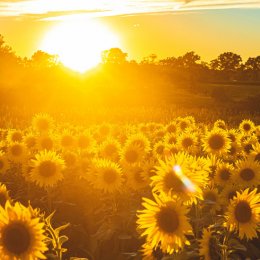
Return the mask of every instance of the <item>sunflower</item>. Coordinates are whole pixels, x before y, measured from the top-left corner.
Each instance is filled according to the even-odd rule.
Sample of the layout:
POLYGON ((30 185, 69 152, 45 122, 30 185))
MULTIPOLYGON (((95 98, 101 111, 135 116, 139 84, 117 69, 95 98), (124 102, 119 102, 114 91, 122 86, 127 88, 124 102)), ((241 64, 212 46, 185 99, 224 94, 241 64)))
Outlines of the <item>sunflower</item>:
POLYGON ((76 141, 72 133, 68 130, 64 130, 59 139, 60 145, 62 149, 71 149, 75 148, 76 142, 76 141))
POLYGON ((143 205, 145 209, 138 211, 137 219, 138 228, 142 230, 144 229, 142 236, 146 236, 146 241, 150 244, 153 249, 159 247, 165 253, 173 254, 171 253, 177 252, 183 248, 185 244, 190 244, 185 235, 189 235, 192 234, 192 228, 187 218, 188 208, 180 202, 180 201, 165 197, 161 197, 154 195, 155 201, 143 197, 143 205))
POLYGON ((213 232, 209 230, 204 228, 202 232, 202 237, 199 241, 199 255, 202 256, 204 260, 215 260, 220 259, 220 251, 218 238, 215 236, 213 232))
POLYGON ((2 174, 6 173, 6 172, 9 168, 9 163, 5 153, 4 153, 0 151, 0 174, 2 174))
POLYGON ((5 207, 6 202, 11 200, 10 195, 9 197, 9 192, 6 187, 5 185, 0 183, 0 205, 1 207, 5 207))
POLYGON ((225 130, 227 129, 226 122, 224 120, 218 119, 218 120, 214 122, 213 128, 219 128, 225 130))
POLYGON ((260 176, 259 171, 260 173, 260 163, 254 160, 254 158, 250 156, 249 156, 242 160, 238 160, 235 165, 236 169, 233 176, 233 182, 239 185, 244 188, 250 187, 254 187, 260 184, 260 176))
POLYGON ((165 151, 167 150, 168 146, 167 144, 161 141, 160 141, 156 143, 153 148, 152 153, 154 157, 154 158, 159 159, 163 159, 165 156, 165 151))
POLYGON ((237 231, 240 239, 244 238, 249 239, 257 238, 258 236, 257 232, 260 227, 260 193, 258 193, 256 188, 250 192, 248 188, 240 193, 238 191, 236 195, 230 202, 226 216, 226 225, 230 231, 237 231))
POLYGON ((167 158, 166 161, 159 160, 159 166, 154 167, 156 168, 155 175, 150 179, 152 180, 151 185, 153 187, 153 191, 157 193, 162 193, 168 196, 175 197, 179 198, 186 204, 196 203, 198 198, 202 199, 202 187, 204 187, 208 180, 207 163, 201 160, 199 165, 196 159, 185 153, 179 153, 167 158))
POLYGON ((153 247, 150 244, 146 242, 146 243, 142 245, 142 249, 140 250, 143 256, 142 257, 143 260, 154 260, 158 259, 154 256, 154 251, 153 247))
POLYGON ((173 121, 171 122, 167 125, 166 126, 166 132, 169 133, 177 133, 179 126, 178 128, 177 122, 173 121))
POLYGON ((33 117, 32 122, 33 128, 37 131, 41 133, 45 133, 52 129, 54 124, 53 119, 47 114, 38 114, 33 117))
POLYGON ((231 143, 230 138, 229 140, 227 134, 225 131, 217 129, 213 129, 213 130, 208 132, 204 138, 202 140, 203 143, 202 144, 204 151, 210 153, 214 154, 219 155, 227 153, 231 143))
POLYGON ((177 144, 177 135, 174 133, 167 133, 164 137, 163 139, 164 143, 168 145, 168 144, 170 145, 177 144))
POLYGON ((221 162, 223 163, 219 163, 217 166, 214 178, 214 182, 217 184, 218 184, 223 187, 225 186, 228 181, 229 183, 231 179, 234 172, 234 168, 232 164, 221 162))
POLYGON ((247 119, 243 120, 239 125, 239 128, 242 133, 249 134, 255 130, 255 124, 250 120, 245 120, 247 119))
POLYGON ((31 133, 28 133, 24 136, 23 141, 27 148, 32 150, 33 149, 36 147, 37 142, 37 138, 35 134, 31 133))
POLYGON ((240 142, 232 142, 227 154, 224 156, 225 160, 230 161, 236 161, 236 159, 241 158, 241 157, 243 154, 243 150, 240 142))
POLYGON ((122 165, 131 165, 139 163, 144 160, 145 153, 138 145, 134 144, 126 146, 124 146, 121 152, 120 158, 121 160, 122 165))
POLYGON ((133 167, 128 167, 126 176, 127 178, 127 184, 131 189, 135 190, 139 190, 144 188, 149 185, 149 183, 144 177, 143 168, 139 166, 131 166, 133 167))
POLYGON ((231 184, 227 184, 224 188, 220 193, 220 204, 225 208, 229 205, 230 201, 231 200, 235 197, 237 192, 239 188, 235 185, 231 184))
POLYGON ((59 180, 63 179, 63 175, 62 171, 64 168, 64 160, 58 155, 55 152, 49 151, 44 150, 35 155, 35 159, 32 159, 31 162, 30 166, 32 167, 30 174, 30 176, 33 182, 34 182, 41 187, 47 188, 49 187, 53 187, 59 180))
POLYGON ((109 124, 102 124, 98 126, 98 132, 99 136, 101 139, 102 140, 103 140, 108 136, 110 135, 112 128, 113 127, 109 124))
POLYGON ((81 134, 77 135, 76 140, 77 146, 82 150, 88 149, 92 149, 94 145, 94 143, 93 136, 91 135, 89 131, 83 131, 81 134))
POLYGON ((122 187, 122 180, 123 182, 122 175, 122 171, 120 167, 117 163, 104 159, 98 159, 100 160, 96 160, 94 167, 94 171, 91 177, 90 176, 90 181, 94 187, 108 193, 112 193, 116 191, 119 191, 122 187))
POLYGON ((22 163, 23 161, 27 156, 28 155, 26 147, 23 143, 13 142, 15 143, 11 143, 8 147, 8 158, 13 162, 18 163, 22 163))
POLYGON ((231 141, 233 143, 237 142, 239 139, 239 133, 237 129, 232 129, 234 128, 230 129, 227 131, 228 137, 231 141))
POLYGON ((148 152, 150 151, 150 143, 147 137, 144 135, 140 133, 136 133, 138 134, 131 135, 127 140, 125 145, 127 146, 132 145, 136 145, 140 147, 143 151, 148 152))
POLYGON ((251 153, 253 149, 253 145, 257 144, 258 142, 257 137, 255 135, 251 135, 251 136, 245 138, 245 139, 242 143, 241 141, 241 146, 245 155, 247 155, 251 153))
POLYGON ((252 151, 251 149, 250 156, 251 154, 254 158, 254 160, 260 163, 260 144, 258 143, 256 143, 256 144, 252 146, 252 151))
POLYGON ((157 161, 153 158, 149 158, 151 159, 145 160, 145 161, 142 165, 143 172, 142 170, 141 174, 142 176, 145 181, 149 184, 151 181, 151 177, 155 175, 155 166, 157 163, 157 161))
POLYGON ((23 138, 23 134, 22 131, 13 129, 14 130, 9 130, 7 135, 6 139, 8 143, 19 142, 17 143, 22 142, 23 138))
POLYGON ((23 205, 18 202, 17 201, 13 207, 7 202, 4 208, 0 207, 0 254, 2 259, 6 260, 13 259, 13 260, 18 259, 28 260, 35 259, 43 259, 47 258, 42 254, 48 249, 45 242, 46 238, 44 234, 44 223, 40 222, 39 218, 32 216, 33 209, 24 207, 23 205))
POLYGON ((212 186, 205 189, 203 189, 203 195, 204 203, 206 208, 213 212, 218 211, 219 211, 221 207, 220 206, 220 199, 218 191, 215 187, 214 189, 212 186))
POLYGON ((192 126, 193 122, 192 123, 189 119, 185 118, 179 118, 178 122, 178 126, 181 131, 185 131, 187 129, 192 126))
POLYGON ((76 152, 68 150, 69 151, 63 151, 62 155, 62 159, 63 158, 65 162, 66 168, 71 169, 75 169, 73 168, 77 167, 78 159, 78 154, 76 152))
POLYGON ((54 149, 55 145, 55 139, 53 135, 51 135, 47 134, 49 135, 44 134, 46 135, 41 135, 38 137, 36 143, 37 141, 37 146, 38 150, 50 150, 54 149))
POLYGON ((120 143, 115 139, 109 138, 103 142, 100 146, 99 150, 101 151, 99 152, 101 157, 114 161, 118 161, 119 159, 119 158, 121 147, 120 143))
POLYGON ((185 132, 181 134, 180 134, 178 138, 177 146, 181 151, 185 151, 191 154, 196 154, 198 151, 198 140, 196 135, 190 132, 185 132))

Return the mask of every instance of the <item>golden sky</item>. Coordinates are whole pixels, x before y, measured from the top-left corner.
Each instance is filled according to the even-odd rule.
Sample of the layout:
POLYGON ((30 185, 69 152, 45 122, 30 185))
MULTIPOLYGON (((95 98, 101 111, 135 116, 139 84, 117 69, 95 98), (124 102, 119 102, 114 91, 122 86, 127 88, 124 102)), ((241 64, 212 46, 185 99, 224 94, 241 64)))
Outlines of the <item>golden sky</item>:
POLYGON ((179 0, 166 1, 158 0, 112 0, 108 1, 98 0, 0 0, 0 33, 4 36, 7 43, 12 46, 16 53, 22 56, 30 56, 40 47, 44 37, 56 24, 67 21, 81 20, 84 25, 84 21, 91 19, 105 25, 112 32, 118 37, 120 46, 114 46, 122 48, 128 54, 130 59, 139 59, 155 52, 159 57, 178 56, 192 50, 200 54, 203 59, 208 61, 225 51, 232 51, 241 54, 243 58, 260 55, 260 36, 259 32, 260 20, 260 1, 222 0, 187 1, 179 0))

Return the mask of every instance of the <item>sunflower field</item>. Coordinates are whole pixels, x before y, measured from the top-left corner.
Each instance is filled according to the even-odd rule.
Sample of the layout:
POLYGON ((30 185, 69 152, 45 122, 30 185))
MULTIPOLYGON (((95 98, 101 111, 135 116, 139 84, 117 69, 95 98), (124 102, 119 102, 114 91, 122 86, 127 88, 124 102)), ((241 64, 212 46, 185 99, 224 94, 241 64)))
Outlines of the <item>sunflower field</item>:
POLYGON ((216 120, 211 123, 197 121, 193 116, 177 116, 164 122, 154 121, 146 122, 98 123, 84 126, 79 123, 65 123, 53 118, 50 114, 38 113, 25 124, 12 124, 6 119, 0 130, 0 258, 5 260, 64 259, 113 260, 145 260, 196 259, 214 260, 221 259, 260 259, 260 126, 248 118, 235 124, 222 120, 216 120))

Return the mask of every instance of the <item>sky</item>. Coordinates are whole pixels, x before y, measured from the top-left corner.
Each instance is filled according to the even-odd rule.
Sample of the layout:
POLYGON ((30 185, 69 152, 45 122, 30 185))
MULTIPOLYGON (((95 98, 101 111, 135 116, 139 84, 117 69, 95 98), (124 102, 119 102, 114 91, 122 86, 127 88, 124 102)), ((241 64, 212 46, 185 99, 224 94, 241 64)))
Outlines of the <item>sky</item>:
POLYGON ((182 55, 189 51, 194 51, 200 55, 203 60, 209 61, 226 51, 231 51, 239 54, 245 59, 260 55, 260 0, 178 0, 165 1, 160 0, 55 0, 0 0, 0 32, 4 37, 7 44, 11 46, 18 55, 30 57, 34 52, 40 48, 44 37, 56 24, 77 19, 91 19, 103 24, 119 37, 120 47, 123 51, 128 53, 129 59, 139 60, 153 53, 157 54, 159 58, 163 58, 182 55))

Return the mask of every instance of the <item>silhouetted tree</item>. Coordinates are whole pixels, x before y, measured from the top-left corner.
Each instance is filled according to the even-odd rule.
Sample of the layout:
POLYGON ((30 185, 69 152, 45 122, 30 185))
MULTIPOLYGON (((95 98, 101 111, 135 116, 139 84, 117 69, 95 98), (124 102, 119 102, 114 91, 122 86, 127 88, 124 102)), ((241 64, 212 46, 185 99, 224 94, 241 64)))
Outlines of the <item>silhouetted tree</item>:
POLYGON ((249 74, 249 75, 253 80, 257 80, 259 78, 260 72, 260 56, 259 56, 252 58, 253 57, 247 58, 249 59, 245 62, 244 66, 245 64, 245 69, 249 74))
POLYGON ((157 59, 157 55, 155 54, 150 54, 149 56, 142 58, 144 59, 140 62, 143 64, 155 64, 157 59))
POLYGON ((56 66, 58 63, 58 56, 56 55, 52 55, 43 51, 39 50, 32 55, 31 59, 31 63, 34 67, 45 68, 56 66))
POLYGON ((102 62, 105 64, 122 64, 126 63, 127 53, 125 53, 119 48, 111 48, 111 49, 103 51, 101 55, 102 55, 102 62))
POLYGON ((177 59, 174 57, 166 57, 168 58, 159 60, 159 64, 165 66, 175 66, 176 64, 177 59))
POLYGON ((5 40, 4 42, 4 38, 0 33, 0 66, 2 66, 7 67, 7 66, 15 64, 15 63, 18 64, 20 60, 19 59, 15 54, 10 46, 6 45, 5 40))
POLYGON ((177 59, 180 66, 187 69, 191 69, 195 67, 195 66, 199 64, 196 62, 200 61, 200 56, 198 55, 193 51, 192 52, 188 52, 182 56, 178 57, 178 59, 177 59))
POLYGON ((216 60, 211 61, 211 67, 215 69, 215 70, 219 70, 224 72, 226 78, 229 79, 233 79, 235 73, 241 66, 242 59, 241 56, 232 52, 225 52, 221 54, 220 54, 216 60))

